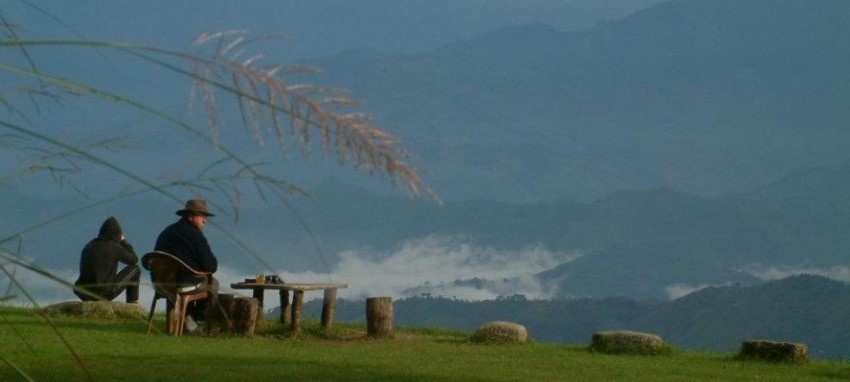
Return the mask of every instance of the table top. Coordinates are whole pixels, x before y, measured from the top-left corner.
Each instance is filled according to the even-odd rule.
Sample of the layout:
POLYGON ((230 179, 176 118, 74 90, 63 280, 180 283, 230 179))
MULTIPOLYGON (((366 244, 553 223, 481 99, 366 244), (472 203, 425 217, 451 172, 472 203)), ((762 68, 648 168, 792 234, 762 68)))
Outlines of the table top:
POLYGON ((348 285, 344 283, 306 283, 298 282, 294 283, 290 282, 282 283, 256 283, 241 282, 230 284, 232 289, 263 289, 286 290, 299 290, 303 291, 310 290, 317 290, 338 289, 347 288, 348 285))

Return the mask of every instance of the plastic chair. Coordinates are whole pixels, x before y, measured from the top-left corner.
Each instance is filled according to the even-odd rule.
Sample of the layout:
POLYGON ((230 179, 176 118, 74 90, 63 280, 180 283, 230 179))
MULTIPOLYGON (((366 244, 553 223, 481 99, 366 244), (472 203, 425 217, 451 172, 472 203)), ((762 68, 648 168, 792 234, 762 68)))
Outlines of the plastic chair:
POLYGON ((167 303, 166 310, 166 325, 168 332, 177 336, 181 336, 185 322, 186 311, 189 303, 210 297, 211 293, 204 289, 197 289, 187 292, 178 292, 177 275, 180 270, 187 271, 198 276, 209 277, 212 273, 197 271, 173 255, 159 251, 152 251, 142 256, 142 264, 150 273, 155 292, 148 318, 147 335, 151 332, 155 307, 158 299, 165 298, 167 303))

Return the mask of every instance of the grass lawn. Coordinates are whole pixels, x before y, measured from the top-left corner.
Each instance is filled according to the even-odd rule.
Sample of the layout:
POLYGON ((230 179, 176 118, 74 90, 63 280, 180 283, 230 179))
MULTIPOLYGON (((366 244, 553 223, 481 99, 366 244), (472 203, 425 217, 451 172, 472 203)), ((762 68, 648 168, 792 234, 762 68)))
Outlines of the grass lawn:
MULTIPOLYGON (((534 343, 519 345, 479 345, 466 342, 471 333, 435 329, 397 328, 395 338, 377 340, 365 338, 363 327, 337 323, 331 333, 320 333, 317 322, 307 321, 303 331, 295 336, 269 319, 253 338, 223 336, 214 338, 192 335, 176 338, 160 333, 145 334, 145 320, 112 320, 51 316, 56 332, 33 310, 0 307, 0 381, 59 381, 88 379, 85 368, 96 381, 255 381, 284 380, 307 381, 655 381, 809 381, 850 380, 850 362, 818 361, 796 365, 734 360, 730 354, 702 353, 675 351, 671 355, 655 356, 605 355, 589 351, 585 345, 534 343), (86 367, 81 367, 61 339, 68 342, 86 367)), ((164 328, 160 316, 155 327, 164 328)))

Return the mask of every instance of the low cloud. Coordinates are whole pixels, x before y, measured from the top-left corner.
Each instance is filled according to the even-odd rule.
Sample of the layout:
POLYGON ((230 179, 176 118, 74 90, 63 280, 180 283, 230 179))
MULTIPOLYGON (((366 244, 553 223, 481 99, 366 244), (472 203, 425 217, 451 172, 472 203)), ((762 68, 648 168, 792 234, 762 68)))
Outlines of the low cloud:
MULTIPOLYGON (((282 271, 278 274, 288 282, 328 282, 347 283, 349 288, 338 290, 338 297, 356 299, 374 296, 389 296, 395 299, 412 296, 411 290, 427 284, 432 295, 472 300, 483 300, 518 294, 531 298, 548 298, 533 274, 549 269, 563 262, 566 257, 540 247, 533 246, 518 250, 502 250, 469 244, 461 239, 429 237, 408 242, 395 251, 378 256, 368 253, 352 250, 341 253, 336 264, 331 265, 329 273, 304 272, 296 273, 282 271), (457 280, 467 280, 473 278, 488 280, 487 289, 454 283, 457 280)), ((41 306, 61 301, 78 300, 70 288, 37 274, 19 268, 14 276, 41 306)), ((220 281, 222 293, 250 296, 252 292, 245 290, 233 290, 229 285, 255 275, 252 271, 220 265, 215 277, 220 281)), ((143 270, 140 302, 147 307, 153 296, 149 273, 143 270)), ((76 269, 49 270, 71 284, 79 274, 76 269)), ((267 310, 280 306, 276 292, 267 290, 263 307, 267 310)), ((15 287, 9 293, 17 296, 9 303, 17 305, 31 305, 15 287)), ((321 298, 321 292, 307 292, 305 299, 321 298)), ((0 275, 0 286, 8 284, 8 277, 0 275)), ((161 312, 165 304, 160 302, 158 306, 161 312)), ((123 294, 115 301, 123 301, 123 294)))
POLYGON ((704 284, 700 284, 696 286, 686 284, 678 283, 665 287, 667 295, 669 300, 674 300, 685 296, 711 286, 716 286, 718 285, 704 284))
POLYGON ((458 280, 448 283, 443 282, 435 284, 430 282, 402 291, 403 296, 420 296, 424 295, 438 297, 444 297, 472 301, 489 300, 517 295, 522 295, 529 299, 546 299, 553 298, 552 294, 542 288, 538 279, 533 274, 525 274, 516 277, 504 278, 496 280, 487 280, 480 278, 458 280))
POLYGON ((517 251, 501 250, 469 244, 457 239, 433 237, 408 242, 396 251, 379 257, 356 251, 341 252, 339 262, 332 266, 329 274, 283 272, 281 276, 291 281, 330 281, 347 283, 349 287, 339 292, 340 296, 348 298, 363 298, 372 296, 407 297, 406 290, 417 286, 428 285, 435 288, 432 294, 465 299, 490 299, 498 297, 500 293, 461 285, 455 285, 453 281, 468 279, 475 277, 488 280, 518 279, 517 288, 511 294, 537 295, 543 289, 530 275, 553 267, 561 263, 564 258, 541 247, 529 247, 517 251))

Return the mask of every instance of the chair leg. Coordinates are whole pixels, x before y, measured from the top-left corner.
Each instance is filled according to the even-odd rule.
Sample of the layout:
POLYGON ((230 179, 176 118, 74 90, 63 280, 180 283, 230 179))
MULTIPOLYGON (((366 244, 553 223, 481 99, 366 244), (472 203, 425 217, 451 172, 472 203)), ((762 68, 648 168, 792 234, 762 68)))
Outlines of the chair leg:
POLYGON ((178 296, 178 303, 179 307, 177 312, 178 324, 176 330, 175 336, 182 336, 183 331, 185 324, 186 311, 188 307, 188 302, 186 298, 182 296, 178 296))
POLYGON ((166 316, 166 326, 168 334, 174 334, 176 331, 176 324, 177 320, 174 316, 176 312, 176 304, 167 299, 166 316))
POLYGON ((157 296, 154 296, 148 317, 147 333, 145 334, 150 334, 152 327, 154 313, 157 300, 157 296))

